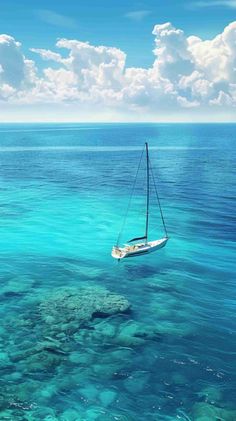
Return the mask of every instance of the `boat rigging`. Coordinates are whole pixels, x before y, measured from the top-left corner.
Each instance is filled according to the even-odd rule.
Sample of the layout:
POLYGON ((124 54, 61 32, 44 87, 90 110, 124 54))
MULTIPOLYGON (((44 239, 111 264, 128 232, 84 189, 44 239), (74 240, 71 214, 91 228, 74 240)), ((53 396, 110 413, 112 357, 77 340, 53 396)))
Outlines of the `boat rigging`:
MULTIPOLYGON (((129 257, 133 257, 153 252, 164 247, 169 239, 163 214, 153 172, 150 162, 148 144, 146 141, 145 145, 146 157, 146 213, 145 234, 142 236, 133 238, 127 242, 128 243, 121 247, 119 245, 120 238, 125 224, 126 216, 123 222, 122 228, 118 236, 117 243, 112 249, 112 257, 119 260, 125 258, 129 257), (150 197, 150 174, 153 180, 154 187, 162 222, 165 234, 164 238, 160 238, 155 240, 149 241, 149 219, 150 197)), ((134 191, 135 186, 143 155, 143 150, 140 160, 136 175, 134 184, 130 198, 126 214, 127 215, 130 207, 131 201, 134 191)))

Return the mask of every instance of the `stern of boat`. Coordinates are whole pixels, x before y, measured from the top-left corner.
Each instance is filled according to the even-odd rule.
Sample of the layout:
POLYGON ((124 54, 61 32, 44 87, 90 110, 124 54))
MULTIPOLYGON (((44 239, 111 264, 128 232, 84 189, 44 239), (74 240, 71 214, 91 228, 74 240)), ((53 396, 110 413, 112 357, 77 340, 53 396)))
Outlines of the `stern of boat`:
POLYGON ((113 258, 120 260, 121 259, 125 257, 125 253, 122 250, 122 249, 116 246, 113 246, 111 254, 113 258))

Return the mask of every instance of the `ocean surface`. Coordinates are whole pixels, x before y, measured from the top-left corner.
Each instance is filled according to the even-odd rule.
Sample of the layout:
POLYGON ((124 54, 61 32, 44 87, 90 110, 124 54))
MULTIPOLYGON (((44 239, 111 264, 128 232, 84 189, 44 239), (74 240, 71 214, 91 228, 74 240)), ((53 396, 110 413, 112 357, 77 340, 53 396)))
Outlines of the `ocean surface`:
MULTIPOLYGON (((236 149, 235 124, 0 124, 0 131, 0 354, 0 420, 53 421, 190 421, 236 421, 236 315, 235 254, 235 170, 236 149), (144 141, 149 141, 151 162, 170 239, 165 248, 152 254, 124 260, 119 263, 110 256, 123 222, 144 141), (119 311, 119 305, 128 301, 131 308, 119 311), (101 311, 95 312, 98 300, 101 311)), ((121 242, 144 234, 145 198, 145 161, 140 169, 130 209, 123 228, 121 242)), ((150 239, 162 238, 163 234, 159 211, 152 198, 154 193, 151 185, 150 226, 150 239)))

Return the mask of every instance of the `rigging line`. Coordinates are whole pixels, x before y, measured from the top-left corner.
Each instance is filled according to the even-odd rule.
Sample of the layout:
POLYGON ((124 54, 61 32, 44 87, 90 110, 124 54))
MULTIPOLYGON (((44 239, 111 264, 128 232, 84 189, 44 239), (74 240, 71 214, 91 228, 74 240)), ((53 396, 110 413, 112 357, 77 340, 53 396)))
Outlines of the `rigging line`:
POLYGON ((116 246, 118 247, 122 232, 123 232, 125 225, 128 213, 130 208, 131 202, 134 192, 138 175, 141 164, 144 151, 145 147, 145 145, 142 151, 139 163, 135 177, 131 193, 128 204, 127 208, 122 225, 118 236, 116 246))
POLYGON ((150 161, 149 159, 149 164, 151 172, 154 185, 154 187, 158 203, 158 204, 160 211, 162 221, 165 232, 166 237, 168 237, 168 235, 166 225, 164 219, 164 218, 161 206, 159 197, 156 185, 153 171, 152 166, 150 161))

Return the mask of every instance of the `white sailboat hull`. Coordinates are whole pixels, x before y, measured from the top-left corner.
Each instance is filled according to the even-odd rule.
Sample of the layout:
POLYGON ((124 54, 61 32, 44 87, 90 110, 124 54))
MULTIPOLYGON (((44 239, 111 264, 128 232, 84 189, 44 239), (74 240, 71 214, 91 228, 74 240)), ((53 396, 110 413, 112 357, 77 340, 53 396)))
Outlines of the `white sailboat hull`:
POLYGON ((120 259, 129 257, 133 257, 153 252, 165 246, 168 240, 168 237, 164 237, 164 238, 152 241, 150 241, 146 243, 137 243, 133 245, 125 245, 124 247, 120 247, 114 246, 111 253, 112 257, 119 260, 120 259))

